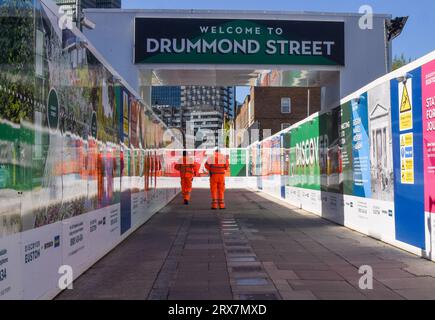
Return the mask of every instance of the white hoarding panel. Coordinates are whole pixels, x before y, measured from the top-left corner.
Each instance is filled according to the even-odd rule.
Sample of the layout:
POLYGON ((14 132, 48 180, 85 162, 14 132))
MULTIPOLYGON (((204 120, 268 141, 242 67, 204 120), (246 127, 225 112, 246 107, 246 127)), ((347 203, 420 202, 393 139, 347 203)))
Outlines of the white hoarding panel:
POLYGON ((131 225, 133 228, 139 224, 143 219, 143 207, 142 200, 143 192, 137 192, 131 194, 131 225))
POLYGON ((58 272, 59 268, 62 264, 62 247, 64 240, 62 236, 62 223, 58 222, 28 231, 22 233, 21 256, 23 287, 23 299, 35 299, 42 298, 51 292, 55 291, 58 286, 58 282, 60 275, 58 272))
POLYGON ((395 240, 394 205, 393 201, 384 201, 372 199, 368 199, 369 201, 369 220, 368 218, 369 230, 368 235, 380 240, 391 243, 395 240))
POLYGON ((108 240, 108 244, 111 248, 112 247, 117 244, 120 240, 121 239, 120 230, 120 204, 116 204, 105 208, 108 212, 108 223, 109 227, 108 240))
POLYGON ((13 235, 0 238, 0 300, 21 299, 23 294, 22 289, 22 266, 20 258, 21 246, 21 234, 18 233, 13 235))
POLYGON ((62 262, 64 265, 68 265, 72 267, 74 274, 74 278, 79 275, 90 262, 89 255, 89 245, 88 236, 89 238, 88 220, 87 215, 82 215, 62 221, 63 235, 63 239, 64 239, 62 248, 63 258, 62 262))
POLYGON ((106 252, 111 246, 111 242, 109 242, 110 236, 110 227, 109 212, 108 207, 91 212, 87 214, 87 227, 89 235, 88 238, 88 249, 89 261, 92 261, 96 259, 106 252))
POLYGON ((320 215, 322 211, 322 206, 321 208, 322 202, 319 200, 321 199, 321 195, 320 191, 316 190, 302 189, 299 190, 301 204, 301 208, 310 212, 320 215))

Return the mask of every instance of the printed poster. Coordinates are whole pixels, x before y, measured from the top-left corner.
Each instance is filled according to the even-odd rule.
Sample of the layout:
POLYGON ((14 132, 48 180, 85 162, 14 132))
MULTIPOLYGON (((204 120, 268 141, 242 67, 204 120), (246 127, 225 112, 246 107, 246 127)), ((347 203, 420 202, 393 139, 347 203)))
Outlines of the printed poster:
POLYGON ((401 178, 401 184, 414 184, 414 160, 413 139, 413 134, 411 131, 410 133, 400 134, 400 156, 401 178))
POLYGON ((424 182, 425 210, 426 212, 435 213, 435 60, 422 67, 422 95, 423 111, 422 115, 423 127, 423 141, 424 163, 424 182))
POLYGON ((363 197, 371 198, 370 175, 370 152, 368 128, 367 93, 364 93, 360 98, 358 102, 352 100, 352 129, 353 135, 352 139, 353 167, 353 175, 354 179, 353 192, 354 196, 363 197))
POLYGON ((371 193, 373 199, 393 202, 394 198, 394 184, 393 161, 392 141, 391 120, 391 110, 390 83, 386 82, 373 88, 368 91, 369 134, 371 152, 370 150, 371 193))

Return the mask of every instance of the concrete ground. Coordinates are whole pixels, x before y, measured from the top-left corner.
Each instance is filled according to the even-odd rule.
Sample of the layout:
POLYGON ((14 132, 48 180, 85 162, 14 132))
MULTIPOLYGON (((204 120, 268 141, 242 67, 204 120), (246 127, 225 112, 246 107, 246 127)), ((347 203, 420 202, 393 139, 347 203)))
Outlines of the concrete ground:
POLYGON ((58 299, 215 299, 390 299, 435 299, 435 263, 423 259, 298 209, 247 190, 227 190, 226 195, 227 210, 210 211, 209 190, 193 190, 191 206, 183 206, 179 196, 127 239, 74 282, 74 289, 65 291, 59 295, 58 299), (373 289, 361 290, 358 285, 361 275, 357 272, 361 265, 371 266, 374 274, 373 289))

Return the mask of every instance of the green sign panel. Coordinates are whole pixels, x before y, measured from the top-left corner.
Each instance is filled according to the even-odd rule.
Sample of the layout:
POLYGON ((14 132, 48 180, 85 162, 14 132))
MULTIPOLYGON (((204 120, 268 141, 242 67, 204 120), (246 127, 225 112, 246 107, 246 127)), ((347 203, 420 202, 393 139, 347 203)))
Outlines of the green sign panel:
POLYGON ((291 130, 290 149, 290 171, 289 184, 290 186, 316 190, 320 190, 320 145, 322 141, 319 136, 319 118, 317 116, 311 120, 304 123, 295 129, 291 130))
POLYGON ((320 65, 344 65, 344 22, 308 21, 260 20, 196 19, 143 18, 135 18, 135 64, 142 64, 178 63, 187 64, 249 64, 320 65))
POLYGON ((51 89, 49 93, 48 99, 47 112, 48 124, 50 129, 56 129, 58 128, 59 118, 59 102, 57 93, 55 89, 51 89))
POLYGON ((232 177, 235 177, 246 176, 246 150, 244 149, 231 149, 230 152, 230 172, 232 177))

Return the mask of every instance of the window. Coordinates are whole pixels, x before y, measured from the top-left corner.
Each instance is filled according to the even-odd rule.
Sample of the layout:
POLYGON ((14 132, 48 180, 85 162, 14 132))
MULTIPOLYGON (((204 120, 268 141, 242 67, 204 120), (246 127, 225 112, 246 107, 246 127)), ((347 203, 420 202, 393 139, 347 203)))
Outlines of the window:
POLYGON ((281 126, 281 130, 283 130, 291 126, 290 123, 282 123, 281 126))
POLYGON ((281 98, 281 113, 291 113, 291 98, 285 97, 286 98, 281 98))

